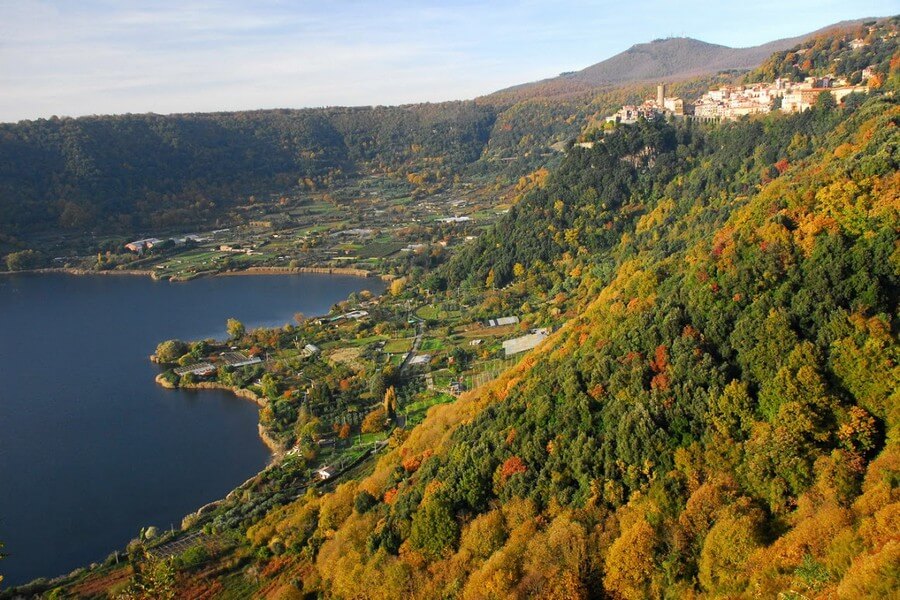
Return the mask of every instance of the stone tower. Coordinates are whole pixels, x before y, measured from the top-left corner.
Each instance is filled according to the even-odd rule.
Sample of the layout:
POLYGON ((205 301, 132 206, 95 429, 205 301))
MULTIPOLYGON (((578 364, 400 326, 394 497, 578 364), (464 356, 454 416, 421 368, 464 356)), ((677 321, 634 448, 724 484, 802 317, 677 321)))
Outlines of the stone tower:
POLYGON ((656 102, 659 107, 663 107, 664 103, 665 95, 666 91, 666 87, 664 83, 660 83, 657 87, 657 93, 656 102))

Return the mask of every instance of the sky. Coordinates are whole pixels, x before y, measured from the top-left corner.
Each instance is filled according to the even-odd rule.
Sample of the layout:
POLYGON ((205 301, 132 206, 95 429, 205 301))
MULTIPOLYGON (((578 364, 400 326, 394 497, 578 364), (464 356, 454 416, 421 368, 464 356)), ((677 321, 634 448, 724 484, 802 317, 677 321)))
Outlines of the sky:
POLYGON ((841 20, 898 13, 900 0, 755 0, 751 2, 700 0, 538 0, 428 1, 258 0, 251 2, 227 0, 0 0, 0 122, 50 117, 149 112, 165 113, 345 105, 381 105, 472 98, 509 86, 584 68, 639 43, 670 36, 689 36, 709 42, 742 47, 806 33, 841 20))

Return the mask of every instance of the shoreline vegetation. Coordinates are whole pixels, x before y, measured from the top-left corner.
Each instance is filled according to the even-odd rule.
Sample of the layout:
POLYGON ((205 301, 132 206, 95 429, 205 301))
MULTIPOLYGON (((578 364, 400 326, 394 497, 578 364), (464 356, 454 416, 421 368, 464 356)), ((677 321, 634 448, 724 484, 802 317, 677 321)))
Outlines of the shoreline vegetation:
POLYGON ((51 267, 21 270, 17 271, 0 271, 0 275, 39 274, 45 274, 58 273, 79 276, 102 275, 129 276, 148 276, 155 280, 166 280, 174 282, 185 282, 207 276, 244 276, 267 275, 318 274, 341 275, 368 278, 378 277, 384 280, 391 280, 391 275, 378 274, 368 270, 342 267, 280 267, 252 266, 244 269, 202 272, 190 277, 159 277, 154 271, 145 269, 116 269, 98 270, 64 267, 51 267))

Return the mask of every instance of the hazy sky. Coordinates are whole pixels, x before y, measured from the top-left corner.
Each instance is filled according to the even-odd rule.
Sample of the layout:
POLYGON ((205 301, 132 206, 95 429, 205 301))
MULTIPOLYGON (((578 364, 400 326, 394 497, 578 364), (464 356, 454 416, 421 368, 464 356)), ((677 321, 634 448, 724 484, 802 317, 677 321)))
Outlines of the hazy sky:
POLYGON ((372 2, 263 0, 248 2, 221 0, 0 0, 0 121, 68 115, 144 112, 161 113, 283 107, 386 104, 470 98, 507 86, 583 68, 641 42, 676 34, 733 46, 748 46, 808 32, 840 20, 897 13, 898 0, 731 0, 509 1, 502 0, 433 2, 386 0, 372 2))

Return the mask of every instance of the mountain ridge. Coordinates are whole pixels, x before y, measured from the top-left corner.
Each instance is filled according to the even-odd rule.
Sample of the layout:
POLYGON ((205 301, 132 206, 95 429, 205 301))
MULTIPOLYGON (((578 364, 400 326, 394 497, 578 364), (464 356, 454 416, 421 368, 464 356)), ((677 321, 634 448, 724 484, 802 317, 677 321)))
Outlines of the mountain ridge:
POLYGON ((862 19, 842 21, 802 35, 775 40, 755 46, 740 48, 716 44, 689 37, 670 37, 637 44, 611 57, 576 71, 562 73, 558 76, 504 88, 487 96, 492 97, 509 95, 522 96, 554 96, 580 92, 610 85, 656 81, 671 81, 731 70, 748 70, 758 66, 773 53, 789 49, 807 40, 833 32, 848 30, 870 21, 879 21, 883 18, 872 17, 862 19))

